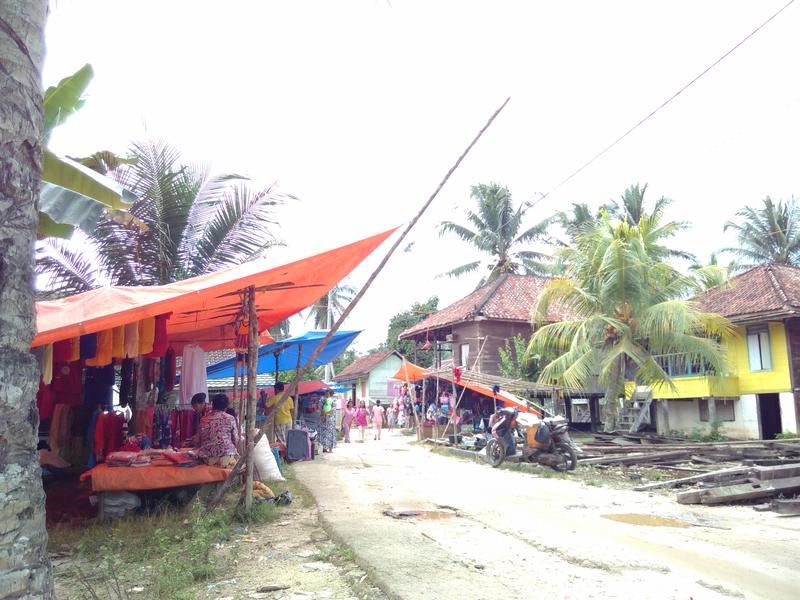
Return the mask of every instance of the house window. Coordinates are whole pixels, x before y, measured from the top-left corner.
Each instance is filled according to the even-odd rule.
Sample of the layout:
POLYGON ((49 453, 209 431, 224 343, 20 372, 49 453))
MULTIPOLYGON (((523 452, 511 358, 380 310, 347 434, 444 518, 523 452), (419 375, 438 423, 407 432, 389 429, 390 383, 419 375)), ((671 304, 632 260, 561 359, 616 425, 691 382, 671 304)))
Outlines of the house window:
POLYGON ((772 366, 769 331, 766 325, 754 327, 748 327, 747 332, 747 345, 750 369, 752 371, 772 370, 772 366))
MULTIPOLYGON (((734 399, 716 399, 715 408, 716 421, 723 422, 731 422, 735 421, 734 403, 734 399)), ((699 398, 699 415, 700 421, 707 422, 709 421, 709 407, 707 398, 699 398)))
POLYGON ((461 344, 460 348, 461 360, 460 366, 465 367, 469 367, 469 362, 468 364, 469 358, 470 348, 469 344, 461 344))

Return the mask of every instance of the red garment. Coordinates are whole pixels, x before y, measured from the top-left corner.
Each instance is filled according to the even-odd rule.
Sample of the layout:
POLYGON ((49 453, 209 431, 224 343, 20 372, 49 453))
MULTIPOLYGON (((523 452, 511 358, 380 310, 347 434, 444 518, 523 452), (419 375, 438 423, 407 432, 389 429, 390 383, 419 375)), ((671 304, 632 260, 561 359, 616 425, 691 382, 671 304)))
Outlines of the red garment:
POLYGON ((167 322, 172 313, 168 313, 166 314, 155 316, 155 328, 154 333, 153 348, 151 352, 145 355, 147 358, 160 358, 164 356, 168 347, 167 322))
POLYGON ((36 403, 40 419, 49 419, 52 417, 55 403, 53 398, 51 386, 45 385, 43 380, 41 377, 36 399, 36 403))
POLYGON ((172 391, 175 385, 176 371, 176 354, 173 348, 169 347, 164 355, 165 361, 164 386, 166 392, 172 391))
POLYGON ((94 450, 97 461, 101 462, 105 456, 112 452, 119 450, 122 445, 122 436, 123 426, 125 421, 123 415, 117 413, 110 412, 98 414, 94 436, 94 450))
POLYGON ((454 378, 456 383, 460 383, 461 378, 463 371, 462 369, 457 367, 453 367, 453 372, 454 378))
POLYGON ((68 362, 72 361, 73 345, 73 341, 69 339, 56 342, 53 345, 53 363, 68 362))
POLYGON ((82 379, 82 363, 54 363, 53 374, 53 378, 51 386, 54 403, 73 405, 80 404, 83 384, 82 379))

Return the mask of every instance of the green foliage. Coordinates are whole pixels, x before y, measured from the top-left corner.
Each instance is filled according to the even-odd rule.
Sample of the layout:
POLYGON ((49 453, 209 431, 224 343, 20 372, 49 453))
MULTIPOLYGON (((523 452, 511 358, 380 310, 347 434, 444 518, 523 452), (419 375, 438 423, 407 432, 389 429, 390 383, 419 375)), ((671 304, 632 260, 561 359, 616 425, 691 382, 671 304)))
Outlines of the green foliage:
POLYGON ((415 302, 410 309, 394 315, 390 320, 384 349, 393 349, 397 351, 408 359, 413 361, 416 348, 416 364, 426 368, 432 366, 434 361, 434 351, 419 349, 413 340, 398 340, 399 333, 421 322, 438 309, 438 296, 433 296, 424 302, 415 302))
POLYGON ((328 317, 330 308, 331 325, 335 322, 353 299, 357 292, 355 288, 351 286, 340 284, 332 289, 330 292, 318 300, 309 310, 306 317, 306 321, 312 318, 315 329, 328 329, 328 317))
POLYGON ((720 442, 725 441, 728 439, 723 432, 723 425, 721 421, 717 420, 709 423, 708 428, 702 427, 695 427, 686 437, 692 441, 705 443, 710 442, 720 442))
POLYGON ((783 432, 775 435, 775 439, 796 439, 800 438, 800 434, 792 432, 783 432))
POLYGON ((734 267, 738 270, 745 270, 762 263, 775 263, 800 266, 800 209, 795 198, 775 203, 768 195, 760 208, 746 207, 737 212, 736 216, 740 218, 741 222, 729 221, 725 224, 725 230, 732 229, 737 233, 738 247, 724 249, 723 252, 731 253, 741 260, 734 267))
POLYGON ((38 249, 37 274, 43 278, 49 297, 58 297, 82 292, 104 285, 162 285, 244 262, 281 243, 272 233, 274 208, 287 198, 270 188, 254 192, 244 185, 242 178, 234 175, 212 177, 202 169, 193 169, 182 162, 178 151, 163 142, 134 144, 131 152, 136 162, 119 165, 113 176, 137 197, 129 211, 136 223, 122 222, 108 216, 102 217, 92 232, 79 242, 46 240, 38 249))
POLYGON ((528 341, 523 338, 521 334, 517 334, 511 340, 506 339, 504 347, 498 348, 499 356, 499 364, 502 376, 507 378, 514 379, 520 379, 532 381, 538 376, 539 368, 539 356, 528 356, 527 351, 528 341))
POLYGON ((663 209, 669 202, 661 199, 652 213, 638 213, 632 205, 625 220, 612 219, 607 212, 590 227, 579 233, 572 245, 559 251, 558 258, 564 269, 564 277, 552 280, 540 297, 534 311, 534 325, 543 325, 532 335, 528 355, 553 356, 540 373, 539 380, 544 383, 556 383, 572 389, 588 386, 597 378, 606 389, 606 425, 612 427, 617 403, 610 400, 623 395, 626 378, 643 386, 675 388, 658 359, 659 355, 684 354, 687 361, 703 364, 716 373, 724 373, 727 365, 718 339, 730 329, 728 322, 718 315, 699 312, 686 298, 702 289, 692 276, 682 274, 667 261, 677 253, 664 244, 684 226, 677 222, 663 222, 663 209), (568 313, 571 317, 557 323, 546 323, 545 317, 553 304, 568 313))
MULTIPOLYGON (((548 226, 556 219, 551 217, 523 230, 523 222, 527 213, 534 205, 527 201, 515 207, 509 189, 496 183, 472 185, 471 196, 476 204, 476 210, 466 210, 465 215, 469 225, 465 226, 447 220, 439 224, 440 235, 453 234, 490 258, 485 268, 489 271, 481 280, 479 287, 506 273, 513 273, 534 275, 547 272, 549 257, 542 253, 530 249, 530 243, 546 239, 548 226)), ((443 275, 455 277, 477 271, 481 265, 481 261, 473 261, 452 269, 443 275)))
POLYGON ((334 371, 335 373, 339 373, 355 361, 358 356, 355 350, 349 349, 341 353, 333 363, 334 371))
POLYGON ((43 133, 43 142, 47 144, 54 129, 65 121, 82 107, 85 102, 83 95, 89 84, 94 74, 93 69, 90 64, 86 64, 75 73, 63 79, 55 86, 48 87, 44 94, 44 121, 42 129, 43 133))

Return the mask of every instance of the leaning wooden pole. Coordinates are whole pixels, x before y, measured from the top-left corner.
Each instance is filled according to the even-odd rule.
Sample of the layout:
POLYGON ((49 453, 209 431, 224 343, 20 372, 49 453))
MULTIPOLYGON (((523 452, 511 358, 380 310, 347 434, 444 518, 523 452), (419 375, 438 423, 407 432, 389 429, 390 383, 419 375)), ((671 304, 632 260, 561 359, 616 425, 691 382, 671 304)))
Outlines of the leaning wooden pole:
MULTIPOLYGON (((258 433, 255 438, 255 444, 261 438, 277 412, 290 395, 294 393, 305 371, 309 369, 324 349, 332 337, 359 302, 391 257, 426 211, 455 171, 510 100, 509 96, 492 115, 449 170, 437 187, 389 250, 364 285, 345 309, 301 369, 297 371, 291 385, 283 392, 270 416, 262 424, 258 433)), ((241 470, 246 457, 240 457, 228 477, 219 488, 206 509, 206 514, 216 507, 241 470)))
MULTIPOLYGON (((454 421, 455 418, 462 399, 466 390, 466 386, 462 386, 461 392, 456 401, 449 419, 445 427, 445 436, 447 436, 447 430, 454 421)), ((486 342, 489 336, 484 337, 474 362, 473 363, 473 369, 477 366, 480 359, 486 342)), ((454 436, 457 441, 458 432, 456 432, 454 426, 454 436)), ((455 373, 454 377, 453 381, 455 381, 455 373)))
POLYGON ((255 420, 258 349, 258 326, 255 295, 255 287, 251 285, 248 289, 248 319, 249 323, 248 336, 248 367, 247 390, 247 411, 245 424, 246 434, 246 473, 245 510, 250 511, 252 507, 253 495, 253 487, 255 420))

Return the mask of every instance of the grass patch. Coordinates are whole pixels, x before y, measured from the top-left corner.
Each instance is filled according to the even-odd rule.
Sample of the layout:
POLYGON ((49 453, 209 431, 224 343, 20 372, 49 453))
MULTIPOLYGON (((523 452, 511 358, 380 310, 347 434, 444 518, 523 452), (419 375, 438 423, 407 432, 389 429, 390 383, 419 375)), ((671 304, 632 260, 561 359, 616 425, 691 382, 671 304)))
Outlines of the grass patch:
POLYGON ((783 432, 775 435, 775 439, 779 440, 796 439, 800 438, 800 434, 796 433, 788 432, 783 432))
POLYGON ((285 468, 286 482, 273 482, 268 485, 277 495, 287 489, 293 496, 293 504, 285 507, 257 500, 248 514, 239 503, 239 490, 234 487, 228 495, 224 504, 208 515, 203 515, 204 505, 197 497, 184 508, 171 508, 151 514, 136 514, 110 522, 92 524, 79 528, 55 527, 49 531, 49 550, 71 557, 71 562, 56 573, 61 583, 70 589, 62 596, 79 599, 108 598, 118 600, 128 600, 126 589, 136 586, 145 587, 141 597, 156 600, 189 600, 196 597, 195 587, 224 573, 235 556, 235 545, 227 543, 238 535, 248 533, 248 526, 272 522, 279 518, 282 512, 298 506, 309 507, 315 504, 310 494, 296 479, 290 468, 285 468))

